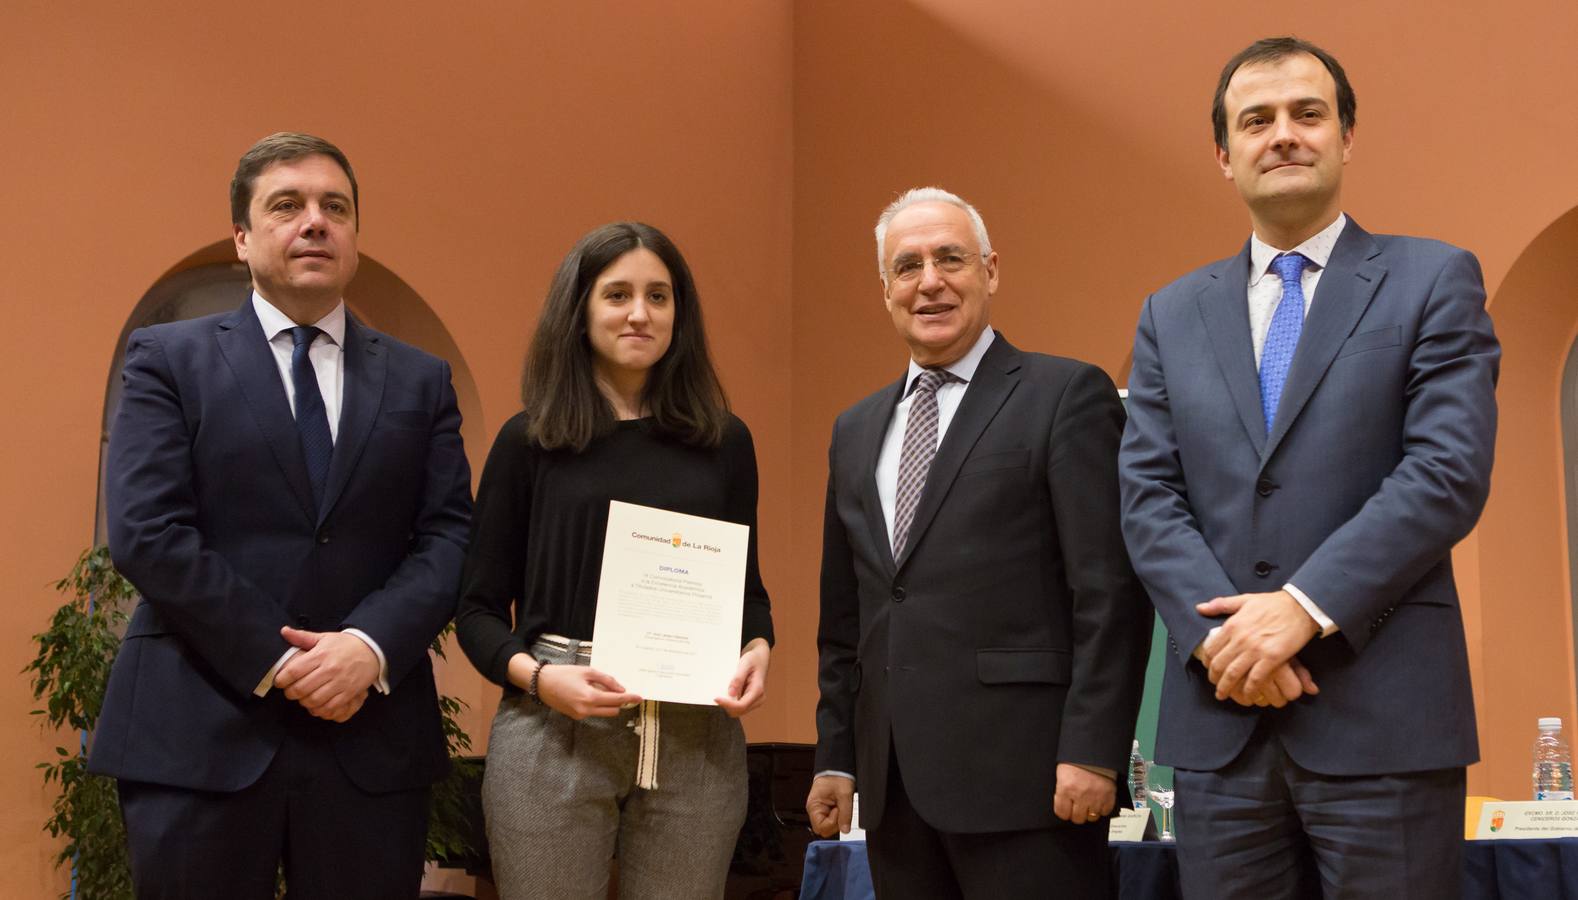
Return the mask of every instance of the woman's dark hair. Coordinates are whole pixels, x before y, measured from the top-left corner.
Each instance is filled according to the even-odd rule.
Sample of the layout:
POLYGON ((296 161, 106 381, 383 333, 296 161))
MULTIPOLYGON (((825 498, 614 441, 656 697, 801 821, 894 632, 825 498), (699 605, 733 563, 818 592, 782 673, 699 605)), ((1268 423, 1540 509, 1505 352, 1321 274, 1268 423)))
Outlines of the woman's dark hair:
POLYGON ((586 328, 588 300, 599 275, 618 258, 638 247, 654 253, 668 269, 672 282, 674 318, 670 347, 648 374, 642 402, 658 431, 694 446, 718 446, 730 413, 726 398, 709 357, 697 291, 690 269, 674 244, 658 229, 639 222, 618 222, 598 227, 580 239, 561 263, 553 279, 525 360, 522 390, 528 438, 543 448, 583 450, 594 438, 611 430, 616 422, 613 407, 595 385, 591 347, 586 328))

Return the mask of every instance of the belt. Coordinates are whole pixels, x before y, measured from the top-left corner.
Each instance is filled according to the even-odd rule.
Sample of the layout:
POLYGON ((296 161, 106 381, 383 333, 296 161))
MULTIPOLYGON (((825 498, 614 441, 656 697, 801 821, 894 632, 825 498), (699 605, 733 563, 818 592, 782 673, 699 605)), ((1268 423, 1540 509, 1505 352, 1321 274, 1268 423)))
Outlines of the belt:
POLYGON ((593 644, 589 641, 583 641, 554 634, 541 634, 535 638, 534 643, 540 643, 562 652, 566 652, 578 656, 584 656, 590 659, 593 644))
MULTIPOLYGON (((637 787, 649 790, 658 789, 657 766, 660 732, 659 701, 642 700, 640 704, 637 716, 627 723, 639 739, 635 783, 637 787)), ((592 652, 592 643, 554 634, 543 634, 534 639, 536 643, 570 655, 577 665, 589 665, 592 652)))

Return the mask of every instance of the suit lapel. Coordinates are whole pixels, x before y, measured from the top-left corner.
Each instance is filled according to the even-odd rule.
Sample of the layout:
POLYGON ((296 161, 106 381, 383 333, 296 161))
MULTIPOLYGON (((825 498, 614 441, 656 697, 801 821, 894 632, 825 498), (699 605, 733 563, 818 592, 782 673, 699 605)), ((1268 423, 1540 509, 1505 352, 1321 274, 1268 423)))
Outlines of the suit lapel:
POLYGON ((219 323, 215 340, 239 387, 243 401, 270 448, 303 512, 311 519, 316 520, 310 481, 300 443, 300 439, 272 350, 258 320, 249 296, 239 311, 219 323))
POLYGON ((1250 261, 1249 244, 1247 240, 1240 254, 1211 273, 1209 284, 1201 289, 1197 301, 1218 366, 1227 384, 1228 392, 1247 435, 1258 454, 1263 453, 1266 440, 1266 430, 1260 401, 1259 376, 1255 366, 1249 320, 1247 291, 1250 261))
POLYGON ((1277 419, 1262 456, 1263 461, 1269 459, 1301 411, 1370 303, 1386 271, 1384 267, 1371 261, 1381 250, 1373 238, 1350 219, 1342 231, 1319 282, 1299 339, 1279 403, 1277 419))
POLYGON ((384 349, 376 337, 371 335, 347 312, 343 364, 343 400, 339 426, 325 487, 323 504, 318 517, 320 521, 327 516, 342 492, 367 442, 382 401, 387 359, 384 349))
POLYGON ((904 550, 896 566, 902 569, 938 511, 964 460, 1019 382, 1020 353, 998 332, 982 359, 939 446, 930 468, 910 526, 904 550))
POLYGON ((869 536, 877 548, 878 557, 890 575, 895 571, 891 539, 881 502, 876 479, 876 468, 885 436, 896 406, 902 398, 907 377, 902 377, 885 391, 884 401, 873 405, 863 422, 858 423, 853 452, 863 478, 860 499, 863 514, 868 526, 869 536))

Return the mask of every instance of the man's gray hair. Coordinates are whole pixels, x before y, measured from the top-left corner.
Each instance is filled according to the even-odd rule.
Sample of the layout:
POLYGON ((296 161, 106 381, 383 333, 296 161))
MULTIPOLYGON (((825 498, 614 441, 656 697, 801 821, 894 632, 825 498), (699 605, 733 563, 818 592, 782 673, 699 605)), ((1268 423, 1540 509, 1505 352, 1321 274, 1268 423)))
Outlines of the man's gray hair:
POLYGON ((879 216, 875 226, 876 249, 878 258, 879 274, 885 285, 888 279, 887 265, 884 256, 884 244, 890 222, 900 212, 911 205, 928 202, 941 202, 951 204, 965 211, 971 221, 983 257, 992 253, 990 241, 984 221, 979 212, 969 203, 957 195, 938 187, 921 187, 908 190, 887 206, 879 216))

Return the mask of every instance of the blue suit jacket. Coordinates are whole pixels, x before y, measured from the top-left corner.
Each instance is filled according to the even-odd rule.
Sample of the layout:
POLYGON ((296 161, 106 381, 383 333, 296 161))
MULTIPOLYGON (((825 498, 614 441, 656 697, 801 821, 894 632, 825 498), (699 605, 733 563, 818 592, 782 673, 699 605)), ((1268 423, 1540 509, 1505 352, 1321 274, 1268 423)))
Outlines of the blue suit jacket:
POLYGON ((1500 350, 1484 307, 1483 277, 1472 254, 1435 241, 1367 234, 1350 220, 1340 236, 1313 299, 1270 434, 1264 427, 1247 313, 1249 250, 1191 273, 1146 300, 1135 343, 1128 421, 1120 452, 1124 534, 1134 563, 1170 633, 1156 755, 1168 765, 1211 771, 1232 761, 1263 717, 1298 764, 1322 774, 1361 775, 1463 766, 1479 756, 1467 657, 1449 550, 1473 527, 1487 496, 1496 424, 1495 386, 1500 350), (1286 583, 1297 585, 1339 625, 1340 633, 1310 642, 1299 654, 1322 690, 1279 711, 1247 709, 1215 698, 1205 670, 1190 654, 1216 622, 1195 613, 1194 604, 1217 596, 1276 590, 1286 583))
POLYGON ((272 353, 249 299, 237 312, 139 329, 130 336, 124 371, 125 390, 110 440, 106 488, 110 547, 116 566, 142 594, 115 663, 90 755, 90 770, 121 778, 213 791, 235 791, 260 777, 290 729, 327 728, 342 766, 357 785, 372 793, 426 786, 445 772, 446 758, 427 646, 453 613, 469 520, 471 479, 459 432, 460 417, 447 363, 346 318, 342 414, 321 509, 315 509, 298 434, 272 353), (372 693, 358 713, 343 725, 313 720, 276 690, 259 699, 252 692, 288 646, 278 633, 284 624, 319 631, 358 627, 376 640, 387 659, 391 694, 372 693))

